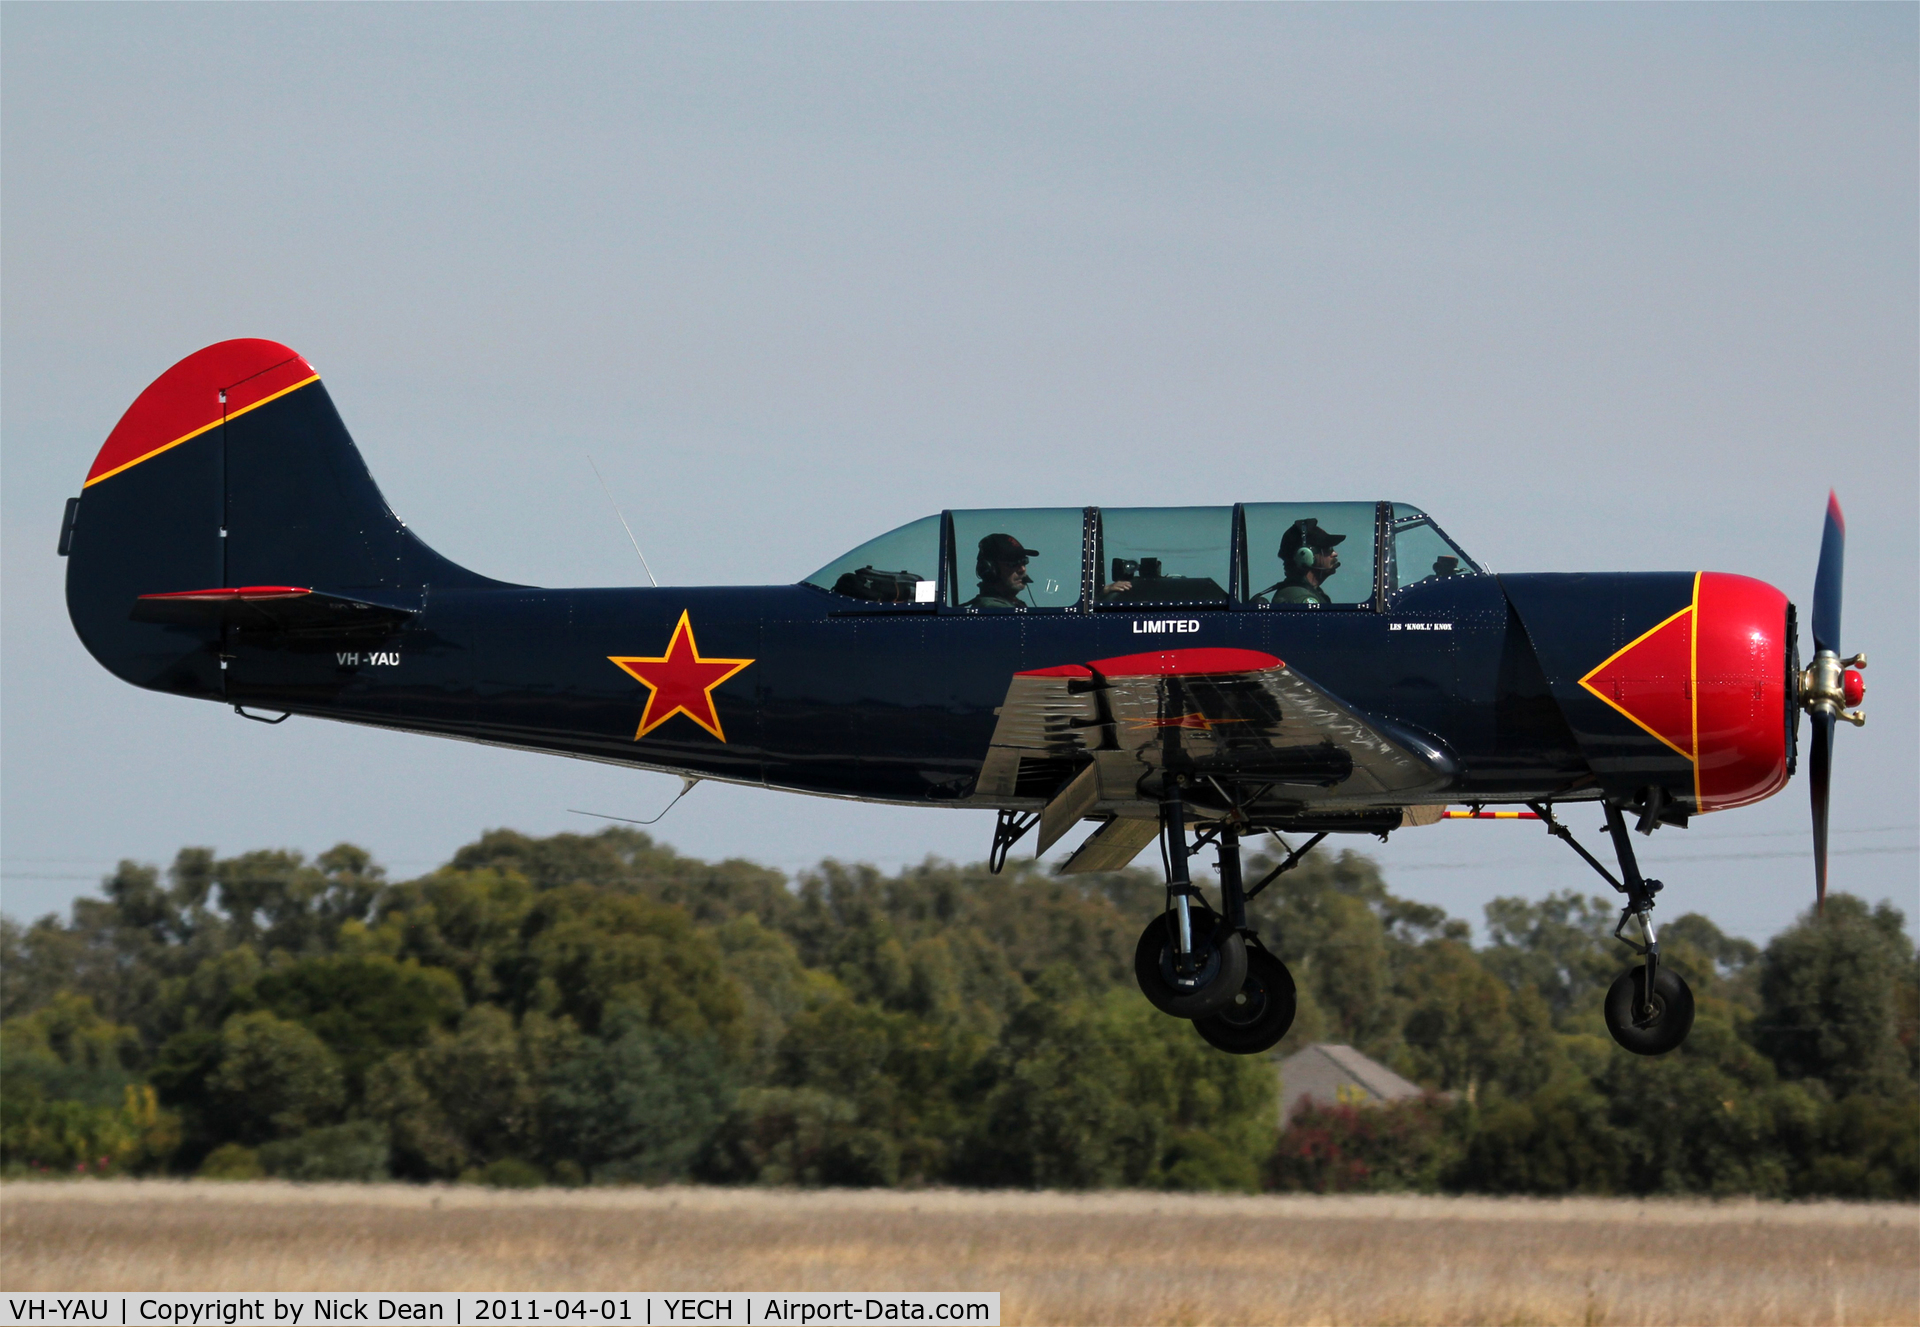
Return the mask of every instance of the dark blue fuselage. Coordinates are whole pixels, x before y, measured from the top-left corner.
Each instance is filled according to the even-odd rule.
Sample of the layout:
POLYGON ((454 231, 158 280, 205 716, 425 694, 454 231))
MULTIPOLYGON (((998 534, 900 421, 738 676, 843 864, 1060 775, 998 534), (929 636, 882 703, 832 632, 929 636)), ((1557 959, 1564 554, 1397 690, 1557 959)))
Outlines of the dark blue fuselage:
POLYGON ((1233 646, 1272 653, 1359 709, 1438 737, 1459 759, 1458 801, 1547 795, 1588 771, 1528 640, 1496 578, 1481 576, 1413 586, 1393 597, 1386 609, 1291 610, 1268 607, 1001 611, 852 604, 816 587, 547 590, 512 588, 430 590, 410 627, 378 642, 235 640, 224 700, 812 793, 915 804, 967 799, 1012 675, 1019 672, 1174 647, 1233 646), (754 660, 712 693, 724 741, 682 714, 634 739, 649 692, 610 659, 661 653, 685 611, 702 654, 754 660), (1185 626, 1176 633, 1150 630, 1171 621, 1185 626))
POLYGON ((1249 591, 1275 573, 1246 508, 1218 508, 1216 539, 1232 551, 1221 602, 1155 605, 1097 601, 1121 579, 1102 553, 1102 512, 1085 508, 1078 607, 995 610, 959 607, 973 554, 950 512, 941 516, 934 603, 875 603, 815 586, 548 590, 500 583, 455 565, 421 543, 387 507, 317 377, 290 350, 269 342, 228 342, 191 356, 157 379, 114 430, 63 527, 69 609, 78 634, 101 663, 136 686, 225 703, 398 728, 809 793, 902 803, 1032 807, 1050 797, 1073 770, 1021 762, 1015 793, 978 796, 975 789, 1015 674, 1150 652, 1225 647, 1273 655, 1357 714, 1407 730, 1444 753, 1449 785, 1420 791, 1420 803, 1603 796, 1685 809, 1696 799, 1693 761, 1582 681, 1597 666, 1691 602, 1691 574, 1487 576, 1434 541, 1399 569, 1395 549, 1428 518, 1390 503, 1360 504, 1348 551, 1373 543, 1371 597, 1362 605, 1315 608, 1261 603, 1249 591), (751 660, 678 713, 642 675, 685 645, 687 659, 751 660), (248 382, 291 383, 245 405, 248 382))

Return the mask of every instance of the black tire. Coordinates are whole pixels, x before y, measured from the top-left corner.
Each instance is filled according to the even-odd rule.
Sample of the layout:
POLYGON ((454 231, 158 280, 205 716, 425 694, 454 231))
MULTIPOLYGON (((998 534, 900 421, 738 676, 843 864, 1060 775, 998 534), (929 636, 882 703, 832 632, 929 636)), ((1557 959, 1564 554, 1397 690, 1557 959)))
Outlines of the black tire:
POLYGON ((1211 1013, 1235 997, 1246 977, 1247 952, 1243 938, 1207 907, 1197 903, 1190 906, 1194 952, 1199 967, 1191 980, 1181 981, 1174 966, 1176 947, 1173 937, 1175 913, 1171 910, 1147 924, 1136 947, 1135 976, 1145 997, 1161 1011, 1177 1017, 1196 1018, 1211 1013))
POLYGON ((1296 1014, 1297 996, 1294 980, 1284 963, 1264 948, 1254 947, 1247 950, 1247 972, 1241 988, 1234 998, 1210 1015, 1194 1020, 1195 1031, 1214 1047, 1233 1054, 1249 1055, 1267 1052, 1285 1036, 1296 1014))
POLYGON ((1644 1002, 1646 967, 1642 964, 1623 973, 1610 987, 1604 1002, 1604 1018, 1609 1031, 1619 1045, 1638 1055, 1660 1055, 1672 1050, 1684 1041, 1693 1024, 1695 1013, 1694 997, 1685 981, 1669 967, 1660 966, 1654 985, 1651 1016, 1642 1020, 1637 1017, 1644 1002))

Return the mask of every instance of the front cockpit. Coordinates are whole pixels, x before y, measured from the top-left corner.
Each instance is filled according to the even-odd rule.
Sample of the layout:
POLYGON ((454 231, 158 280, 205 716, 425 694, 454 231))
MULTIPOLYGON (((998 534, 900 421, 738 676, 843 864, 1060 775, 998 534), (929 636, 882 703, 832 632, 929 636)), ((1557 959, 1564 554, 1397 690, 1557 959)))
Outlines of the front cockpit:
POLYGON ((1253 503, 1209 507, 977 509, 948 511, 922 518, 861 544, 806 578, 804 583, 846 600, 910 608, 992 612, 1156 607, 1379 611, 1412 586, 1485 573, 1419 508, 1390 502, 1325 503, 1253 503))

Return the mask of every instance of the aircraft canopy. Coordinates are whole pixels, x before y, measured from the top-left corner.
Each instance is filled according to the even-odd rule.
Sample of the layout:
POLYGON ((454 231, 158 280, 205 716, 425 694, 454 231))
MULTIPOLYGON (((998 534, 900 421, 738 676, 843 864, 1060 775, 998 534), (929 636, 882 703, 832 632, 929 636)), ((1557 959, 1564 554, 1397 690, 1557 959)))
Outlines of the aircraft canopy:
POLYGON ((859 545, 811 575, 803 582, 845 599, 870 603, 994 612, 1155 606, 1370 610, 1417 583, 1484 573, 1424 512, 1406 504, 1379 502, 1255 503, 1206 507, 971 509, 924 517, 859 545))

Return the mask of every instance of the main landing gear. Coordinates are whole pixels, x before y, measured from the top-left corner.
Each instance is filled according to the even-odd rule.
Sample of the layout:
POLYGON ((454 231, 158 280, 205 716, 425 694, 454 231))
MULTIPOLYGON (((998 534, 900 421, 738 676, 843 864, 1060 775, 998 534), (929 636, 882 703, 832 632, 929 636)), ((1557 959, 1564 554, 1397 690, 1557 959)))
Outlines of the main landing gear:
POLYGON ((1628 969, 1613 983, 1604 1000, 1603 1015, 1608 1030, 1618 1044, 1637 1055, 1660 1055, 1682 1044, 1693 1024, 1696 1007, 1689 986, 1678 974, 1660 964, 1659 944, 1650 914, 1662 882, 1641 877, 1621 809, 1610 801, 1605 806, 1606 822, 1623 879, 1617 879, 1573 837, 1572 831, 1553 818, 1550 804, 1529 804, 1548 825, 1549 832, 1560 838, 1627 899, 1613 936, 1645 959, 1643 965, 1628 969), (1642 938, 1637 941, 1622 933, 1635 922, 1642 938))
POLYGON ((1218 847, 1222 912, 1214 913, 1190 878, 1184 808, 1177 792, 1162 802, 1162 836, 1167 858, 1167 907, 1143 930, 1135 954, 1135 975, 1149 1002, 1170 1015, 1192 1019, 1199 1034, 1216 1048, 1238 1054, 1258 1054, 1278 1043, 1292 1024, 1296 1006, 1295 984, 1286 967, 1246 924, 1246 902, 1292 867, 1325 835, 1318 835, 1249 890, 1242 887, 1238 832, 1226 824, 1202 836, 1196 848, 1213 841, 1218 847))

